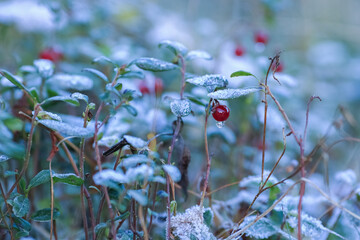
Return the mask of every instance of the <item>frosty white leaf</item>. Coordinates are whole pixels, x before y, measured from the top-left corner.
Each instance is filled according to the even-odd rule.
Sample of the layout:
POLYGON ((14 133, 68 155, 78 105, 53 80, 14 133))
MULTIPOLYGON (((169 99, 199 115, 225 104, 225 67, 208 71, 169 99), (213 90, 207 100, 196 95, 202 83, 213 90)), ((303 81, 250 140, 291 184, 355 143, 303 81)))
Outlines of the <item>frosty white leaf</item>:
POLYGON ((156 72, 172 70, 178 68, 178 66, 172 63, 166 62, 158 59, 152 58, 138 58, 129 64, 129 65, 134 64, 138 67, 144 70, 146 70, 156 72))
POLYGON ((126 169, 127 168, 133 167, 139 164, 144 163, 151 162, 151 160, 144 155, 130 155, 123 158, 122 163, 122 167, 123 165, 126 169))
POLYGON ((79 106, 79 103, 77 99, 70 96, 55 96, 44 100, 41 104, 42 105, 49 102, 57 101, 61 101, 69 103, 76 106, 79 106))
MULTIPOLYGON (((264 239, 268 238, 273 235, 278 233, 279 232, 279 228, 272 223, 271 221, 266 218, 261 218, 254 224, 248 228, 245 232, 246 235, 255 238, 264 239)), ((256 218, 256 216, 249 216, 244 219, 244 220, 240 226, 239 229, 241 229, 253 222, 256 218)))
POLYGON ((256 92, 261 90, 261 88, 248 88, 246 89, 222 89, 208 94, 208 97, 215 99, 224 100, 237 98, 241 96, 246 95, 251 93, 256 92))
POLYGON ((140 138, 128 135, 124 135, 125 140, 131 145, 136 148, 144 148, 146 146, 146 142, 140 138))
POLYGON ((90 90, 93 86, 93 81, 89 78, 85 76, 79 75, 75 75, 60 73, 53 75, 48 81, 48 84, 50 84, 59 88, 64 89, 75 89, 79 91, 90 90))
POLYGON ((8 161, 10 158, 4 155, 0 155, 0 163, 3 162, 8 161))
POLYGON ((115 136, 105 136, 107 137, 102 137, 98 142, 99 145, 101 146, 105 146, 110 147, 114 145, 120 141, 119 137, 115 136))
POLYGON ((130 168, 126 173, 126 177, 129 182, 131 182, 144 179, 145 178, 150 178, 153 176, 154 172, 153 168, 150 167, 145 164, 144 164, 134 168, 130 168))
POLYGON ((125 175, 123 173, 109 169, 105 169, 105 170, 100 171, 95 174, 94 174, 93 178, 94 182, 98 185, 101 185, 108 186, 115 183, 127 183, 127 179, 125 175))
POLYGON ((176 99, 172 101, 171 100, 170 106, 172 113, 178 117, 183 117, 188 116, 191 112, 191 106, 190 101, 184 99, 182 100, 176 99))
POLYGON ((47 120, 39 120, 38 122, 49 128, 67 136, 74 136, 78 137, 85 138, 93 136, 94 132, 94 130, 93 129, 80 127, 75 126, 53 120, 49 120, 45 119, 47 120))
POLYGON ((147 197, 143 194, 141 189, 139 190, 128 190, 128 192, 127 192, 129 196, 130 196, 137 201, 140 205, 145 206, 147 203, 147 197))
POLYGON ((195 51, 191 51, 186 55, 185 59, 188 61, 199 58, 207 60, 212 60, 212 56, 208 53, 205 51, 197 50, 193 50, 195 51))
POLYGON ((208 92, 212 92, 218 87, 225 87, 228 85, 228 81, 224 76, 218 75, 203 75, 205 76, 196 77, 187 79, 186 81, 189 83, 199 86, 206 87, 208 92))
POLYGON ((54 72, 54 65, 52 61, 45 59, 38 59, 33 62, 35 67, 36 68, 38 72, 41 77, 46 79, 52 76, 54 72))
MULTIPOLYGON (((50 119, 55 120, 61 122, 62 122, 62 120, 60 116, 54 113, 49 112, 45 111, 40 111, 37 116, 40 119, 50 119)), ((34 112, 33 113, 34 115, 34 112)))
POLYGON ((154 182, 156 182, 164 184, 166 183, 166 179, 160 176, 154 176, 153 178, 149 179, 149 181, 154 182))
POLYGON ((171 177, 174 182, 176 182, 180 181, 181 177, 181 174, 177 167, 176 167, 172 165, 164 165, 162 166, 165 172, 171 177))
POLYGON ((74 92, 76 93, 72 93, 71 96, 73 98, 74 98, 85 101, 87 104, 88 102, 88 96, 78 92, 74 92))
POLYGON ((160 41, 159 47, 165 47, 169 49, 171 51, 176 55, 180 54, 181 55, 185 55, 188 51, 188 50, 184 45, 180 43, 175 41, 165 40, 161 42, 160 41))

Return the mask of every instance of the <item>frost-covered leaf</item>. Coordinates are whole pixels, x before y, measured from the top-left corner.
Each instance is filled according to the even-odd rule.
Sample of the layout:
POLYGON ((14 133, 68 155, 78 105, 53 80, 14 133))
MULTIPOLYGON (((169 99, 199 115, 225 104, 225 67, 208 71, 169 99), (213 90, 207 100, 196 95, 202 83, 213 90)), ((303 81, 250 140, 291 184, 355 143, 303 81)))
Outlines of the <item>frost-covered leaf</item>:
POLYGON ((113 66, 118 67, 118 66, 115 62, 108 58, 104 56, 99 56, 101 57, 98 57, 94 59, 93 58, 92 64, 96 63, 107 62, 112 64, 113 66))
POLYGON ((230 89, 223 89, 212 92, 208 94, 208 97, 215 99, 224 100, 237 98, 251 93, 256 92, 261 90, 261 88, 256 88, 238 89, 232 89, 228 88, 230 89))
POLYGON ((195 85, 198 86, 206 87, 207 91, 209 92, 213 92, 216 88, 220 88, 225 87, 228 85, 228 81, 224 76, 218 75, 205 75, 198 77, 190 78, 186 80, 187 82, 195 85))
POLYGON ((55 173, 51 176, 53 176, 54 183, 61 182, 61 183, 65 183, 70 185, 81 186, 83 183, 85 181, 73 173, 69 173, 63 174, 55 173))
POLYGON ((30 203, 29 199, 22 195, 20 195, 15 198, 12 203, 13 211, 14 215, 18 217, 22 217, 27 214, 30 208, 30 203))
POLYGON ((32 188, 40 185, 44 183, 50 182, 50 171, 48 170, 41 170, 36 176, 31 179, 26 191, 28 191, 32 188))
POLYGON ((93 85, 93 81, 89 78, 85 76, 81 75, 59 73, 54 75, 46 82, 53 87, 56 87, 62 89, 74 89, 80 91, 82 91, 92 89, 93 85))
POLYGON ((181 174, 178 168, 172 165, 164 165, 162 166, 164 170, 168 175, 169 173, 169 175, 174 182, 176 182, 180 181, 181 178, 181 174))
MULTIPOLYGON (((249 176, 243 179, 239 184, 240 187, 254 187, 258 188, 261 182, 261 176, 256 175, 254 176, 249 176)), ((266 185, 267 186, 269 186, 277 182, 278 182, 277 178, 272 174, 269 179, 266 185)), ((264 171, 264 175, 263 179, 265 180, 269 174, 271 172, 267 171, 264 171)), ((277 185, 276 187, 281 187, 281 185, 277 185)))
POLYGON ((138 165, 139 164, 144 163, 151 162, 153 161, 146 156, 141 154, 137 154, 135 155, 129 155, 125 156, 122 160, 122 166, 126 168, 134 167, 138 165))
POLYGON ((36 116, 40 119, 50 119, 55 120, 61 122, 62 122, 62 120, 60 116, 56 114, 50 112, 44 111, 39 111, 38 115, 36 116))
POLYGON ((175 41, 166 40, 159 42, 159 47, 165 47, 167 48, 176 55, 180 54, 180 55, 184 56, 188 51, 188 50, 184 45, 180 43, 175 41))
POLYGON ((13 220, 15 224, 14 225, 15 228, 25 232, 30 232, 31 230, 31 224, 27 221, 24 219, 23 218, 14 216, 13 218, 12 216, 12 220, 13 220))
POLYGON ((249 73, 250 72, 243 71, 239 70, 241 71, 237 71, 233 73, 232 73, 230 77, 234 77, 245 76, 254 76, 256 78, 253 74, 249 73))
POLYGON ((69 96, 72 98, 76 98, 75 99, 86 101, 84 102, 88 103, 88 96, 84 94, 77 92, 73 93, 69 96))
POLYGON ((172 100, 170 104, 170 107, 173 114, 178 117, 183 117, 188 116, 191 112, 191 106, 190 101, 189 101, 185 99, 182 100, 178 99, 174 99, 176 100, 172 100))
POLYGON ((57 101, 62 101, 73 105, 78 106, 80 105, 78 100, 77 99, 70 96, 53 96, 55 97, 51 97, 44 100, 41 104, 42 105, 46 103, 57 101))
POLYGON ((132 146, 136 148, 141 148, 139 149, 144 148, 147 144, 148 143, 140 138, 128 135, 124 135, 124 139, 132 146))
POLYGON ((116 136, 105 136, 107 137, 103 137, 98 141, 98 145, 103 146, 111 147, 112 146, 116 144, 120 141, 120 138, 116 136))
POLYGON ((166 179, 160 176, 153 176, 153 177, 149 179, 149 181, 154 182, 165 184, 166 183, 166 179))
POLYGON ((82 69, 82 71, 91 73, 92 74, 96 76, 100 79, 106 82, 110 82, 109 81, 106 75, 100 71, 96 69, 90 68, 86 68, 82 69))
POLYGON ((136 117, 138 113, 136 109, 136 108, 133 107, 133 106, 126 104, 122 106, 127 110, 128 113, 135 117, 136 117))
POLYGON ((147 203, 147 196, 143 194, 142 190, 141 189, 139 190, 129 190, 128 189, 127 194, 137 201, 140 205, 145 206, 147 203))
MULTIPOLYGON (((51 221, 51 208, 45 208, 40 210, 39 210, 32 214, 31 218, 33 221, 40 222, 47 222, 51 221)), ((60 215, 59 209, 55 208, 53 210, 53 219, 57 219, 60 215)))
POLYGON ((23 85, 18 76, 15 76, 13 75, 9 72, 3 69, 0 69, 0 75, 1 75, 11 82, 13 84, 19 88, 23 90, 28 93, 34 102, 36 102, 36 99, 27 88, 23 85))
POLYGON ((37 59, 36 61, 35 59, 33 63, 37 71, 42 78, 46 79, 52 76, 54 72, 54 65, 52 61, 45 59, 37 59))
POLYGON ((35 98, 37 102, 40 102, 40 98, 38 92, 38 91, 35 87, 31 87, 29 90, 29 91, 31 94, 31 96, 35 98))
POLYGON ((356 173, 352 169, 348 169, 344 171, 337 172, 335 176, 335 180, 338 182, 344 183, 350 186, 353 186, 357 181, 356 173))
POLYGON ((128 169, 126 173, 126 177, 129 182, 132 182, 145 179, 150 179, 152 178, 154 173, 154 169, 151 167, 145 164, 143 164, 137 167, 128 169))
POLYGON ((212 60, 212 56, 208 53, 206 51, 198 50, 192 50, 194 51, 190 51, 186 56, 185 59, 188 61, 199 58, 202 59, 208 60, 212 60))
POLYGON ((139 58, 131 62, 129 65, 135 64, 138 67, 144 70, 152 71, 154 72, 158 72, 172 70, 178 68, 178 66, 172 63, 166 62, 158 59, 152 58, 147 58, 143 57, 145 58, 139 58))
POLYGON ((34 73, 38 70, 33 66, 29 65, 24 65, 20 67, 19 70, 21 72, 26 74, 29 73, 34 73))
POLYGON ((0 155, 0 163, 3 162, 7 161, 11 158, 9 157, 4 155, 0 155))
POLYGON ((115 188, 119 187, 117 185, 117 184, 122 183, 128 183, 127 178, 123 173, 119 171, 115 171, 111 169, 107 169, 100 171, 95 174, 94 173, 93 179, 95 183, 95 184, 115 188))
MULTIPOLYGON (((247 236, 259 239, 266 239, 273 235, 274 235, 278 233, 280 229, 276 226, 268 219, 264 217, 264 218, 259 219, 256 223, 249 227, 245 232, 247 236)), ((242 223, 239 228, 240 229, 244 228, 245 226, 253 222, 256 218, 256 216, 247 216, 242 223)))
POLYGON ((129 72, 125 72, 125 73, 120 75, 119 78, 131 78, 144 79, 145 77, 144 73, 143 72, 135 71, 127 71, 129 72))
POLYGON ((93 136, 95 130, 88 127, 87 128, 79 127, 67 124, 67 123, 60 122, 53 120, 49 120, 45 119, 47 120, 39 120, 38 122, 49 128, 67 136, 74 136, 78 137, 85 138, 93 136))

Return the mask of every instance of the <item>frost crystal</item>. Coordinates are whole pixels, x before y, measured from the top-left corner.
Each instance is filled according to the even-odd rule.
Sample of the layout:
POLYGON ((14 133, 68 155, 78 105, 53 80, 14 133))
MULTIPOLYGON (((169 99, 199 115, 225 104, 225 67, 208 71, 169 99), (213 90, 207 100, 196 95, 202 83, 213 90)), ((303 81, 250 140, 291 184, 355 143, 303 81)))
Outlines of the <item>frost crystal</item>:
POLYGON ((93 129, 88 128, 78 127, 65 123, 52 120, 44 119, 46 120, 39 120, 38 122, 44 125, 49 128, 59 132, 60 133, 68 136, 72 136, 83 137, 83 138, 92 136, 94 134, 93 129))
POLYGON ((170 104, 170 106, 172 113, 178 117, 183 117, 188 116, 191 112, 191 105, 189 101, 187 100, 183 100, 175 99, 177 100, 173 100, 170 104))
POLYGON ((145 58, 139 58, 135 60, 131 63, 128 65, 130 65, 133 63, 138 67, 142 69, 151 71, 156 72, 172 70, 178 68, 178 66, 174 64, 157 59, 153 58, 149 58, 143 57, 145 58))
POLYGON ((193 206, 185 211, 185 213, 180 213, 175 216, 171 216, 171 231, 174 236, 180 239, 185 240, 190 240, 194 239, 203 240, 212 240, 216 239, 214 235, 210 232, 210 230, 203 221, 203 213, 206 211, 211 211, 211 209, 202 209, 202 212, 199 206, 193 206))
MULTIPOLYGON (((252 237, 261 239, 268 238, 273 235, 278 233, 279 229, 275 226, 266 218, 261 218, 254 224, 245 231, 246 235, 252 237)), ((246 217, 240 226, 240 229, 244 228, 247 225, 253 222, 256 218, 256 216, 248 216, 250 217, 246 217)))
POLYGON ((163 169, 169 174, 173 181, 177 182, 180 181, 181 177, 181 174, 177 167, 170 165, 163 165, 163 169))
POLYGON ((259 91, 262 89, 260 88, 249 88, 247 89, 224 89, 209 93, 208 96, 208 97, 221 100, 232 99, 255 92, 259 91))
MULTIPOLYGON (((40 111, 37 116, 38 117, 42 119, 50 119, 55 120, 61 122, 62 122, 62 120, 60 116, 56 114, 50 112, 44 111, 40 111)), ((33 113, 34 115, 34 110, 33 113)))
POLYGON ((136 148, 144 148, 146 146, 146 142, 140 138, 128 135, 124 135, 124 137, 129 144, 136 148))
POLYGON ((188 79, 186 81, 192 84, 199 86, 206 87, 206 88, 208 92, 212 92, 218 87, 225 87, 228 85, 228 81, 224 76, 218 75, 206 75, 202 76, 188 79))
POLYGON ((64 89, 75 89, 79 91, 90 90, 93 86, 93 81, 89 78, 85 76, 79 75, 73 75, 61 73, 58 73, 51 77, 48 81, 48 83, 59 88, 64 89))
POLYGON ((161 41, 159 45, 161 47, 166 47, 170 50, 176 55, 180 53, 181 55, 185 55, 188 51, 188 49, 181 43, 175 41, 165 40, 163 41, 161 41))
POLYGON ((46 79, 52 76, 54 72, 54 65, 52 61, 45 59, 39 59, 34 61, 34 65, 36 68, 41 77, 46 79))

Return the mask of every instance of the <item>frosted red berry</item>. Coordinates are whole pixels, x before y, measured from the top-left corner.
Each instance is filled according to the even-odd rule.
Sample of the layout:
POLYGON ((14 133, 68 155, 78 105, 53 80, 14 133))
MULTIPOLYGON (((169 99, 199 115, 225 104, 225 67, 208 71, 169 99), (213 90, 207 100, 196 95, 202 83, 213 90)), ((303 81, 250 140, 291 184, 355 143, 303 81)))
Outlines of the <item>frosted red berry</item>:
POLYGON ((54 62, 57 62, 63 59, 64 57, 63 53, 60 51, 53 48, 47 48, 43 50, 39 53, 39 58, 41 59, 45 59, 50 60, 54 62))
POLYGON ((237 46, 235 50, 235 55, 238 56, 243 56, 245 52, 245 51, 244 47, 240 46, 237 46))
POLYGON ((220 104, 216 106, 215 106, 212 112, 212 115, 215 120, 219 122, 221 122, 226 121, 229 117, 230 113, 230 109, 225 105, 220 105, 220 104))
POLYGON ((257 43, 267 44, 268 40, 268 36, 265 32, 259 31, 260 32, 256 32, 254 37, 254 41, 257 43))
POLYGON ((146 94, 150 94, 150 91, 145 81, 142 81, 140 82, 138 87, 140 92, 144 95, 146 94))
POLYGON ((163 83, 162 79, 158 78, 155 79, 155 84, 154 88, 156 96, 157 95, 161 95, 161 94, 163 91, 163 83))

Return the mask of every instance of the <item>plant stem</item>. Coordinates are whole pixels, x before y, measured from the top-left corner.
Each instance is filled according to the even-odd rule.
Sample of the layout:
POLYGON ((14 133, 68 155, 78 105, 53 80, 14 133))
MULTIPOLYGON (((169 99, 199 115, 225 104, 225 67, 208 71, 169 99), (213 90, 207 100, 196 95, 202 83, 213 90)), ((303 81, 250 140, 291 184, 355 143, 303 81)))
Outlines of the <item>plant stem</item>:
POLYGON ((53 217, 54 201, 54 195, 53 180, 51 164, 52 164, 52 160, 50 158, 49 164, 50 180, 51 199, 51 219, 50 236, 50 240, 52 240, 53 232, 53 217))
MULTIPOLYGON (((4 200, 5 204, 7 208, 8 213, 9 212, 11 211, 9 206, 7 202, 7 200, 4 189, 3 188, 1 183, 0 181, 0 186, 1 194, 4 200)), ((11 230, 11 229, 7 223, 4 215, 0 206, 0 212, 5 225, 8 230, 12 240, 13 238, 14 240, 13 234, 11 230)), ((10 215, 9 214, 9 218, 12 223, 12 219, 10 215)))
POLYGON ((204 185, 200 202, 200 209, 202 209, 203 205, 204 197, 205 199, 206 192, 208 185, 210 171, 211 163, 211 159, 209 155, 208 143, 207 134, 207 130, 208 118, 212 99, 210 99, 207 107, 205 113, 204 135, 205 146, 205 150, 207 163, 205 180, 204 181, 204 185))
POLYGON ((31 127, 28 139, 27 148, 24 160, 24 164, 22 170, 18 176, 18 177, 15 182, 12 186, 8 192, 6 196, 8 198, 12 192, 18 184, 22 177, 25 173, 28 167, 30 159, 32 143, 33 133, 34 135, 35 123, 36 117, 40 110, 40 106, 41 105, 37 104, 34 109, 34 113, 31 122, 31 127))

